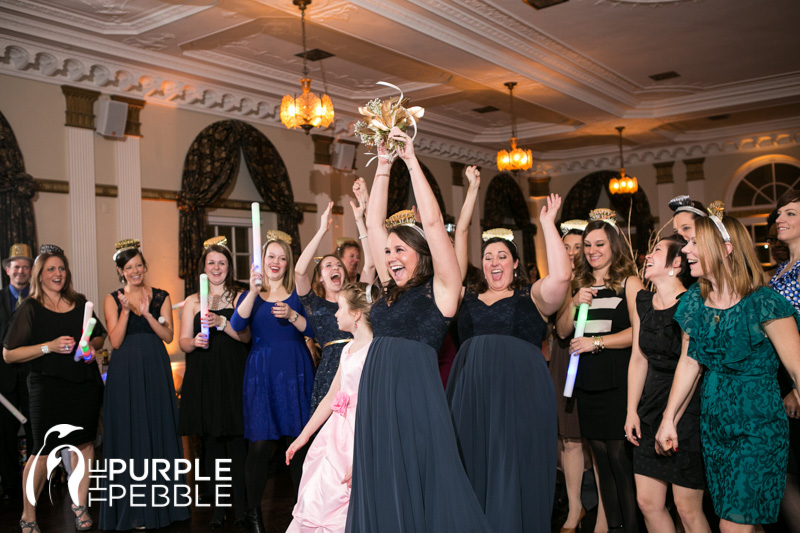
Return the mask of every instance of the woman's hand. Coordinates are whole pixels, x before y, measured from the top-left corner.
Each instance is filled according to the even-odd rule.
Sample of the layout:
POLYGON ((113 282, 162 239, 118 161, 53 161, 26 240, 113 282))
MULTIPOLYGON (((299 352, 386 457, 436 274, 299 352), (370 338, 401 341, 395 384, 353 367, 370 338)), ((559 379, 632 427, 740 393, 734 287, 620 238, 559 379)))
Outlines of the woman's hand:
POLYGON ((479 189, 480 185, 480 172, 476 166, 467 166, 465 173, 469 183, 468 188, 471 190, 475 190, 479 189))
POLYGON ((89 343, 88 350, 89 358, 84 358, 84 362, 87 364, 93 363, 95 361, 96 357, 96 351, 94 347, 90 344, 89 343))
POLYGON ((276 318, 283 319, 288 319, 294 316, 296 313, 289 305, 283 302, 276 302, 272 309, 272 313, 276 318))
POLYGON ((346 483, 348 488, 352 488, 352 464, 348 469, 344 477, 341 482, 342 484, 346 483))
POLYGON ((122 312, 130 312, 130 302, 123 289, 118 289, 118 300, 120 304, 122 312))
POLYGON ((150 304, 150 300, 149 296, 146 291, 147 290, 142 290, 141 297, 139 303, 139 314, 144 317, 148 317, 151 316, 150 310, 149 308, 150 304))
POLYGON ((594 351, 594 342, 592 337, 580 337, 576 338, 573 338, 570 342, 569 348, 570 354, 575 353, 585 353, 594 351))
POLYGON ((572 304, 577 307, 584 303, 591 305, 593 298, 597 295, 597 290, 589 287, 585 287, 578 290, 572 299, 572 304))
POLYGON ((307 443, 308 439, 301 434, 291 444, 286 451, 285 455, 286 461, 286 465, 289 465, 291 460, 294 456, 298 450, 302 449, 307 443))
POLYGON ((542 207, 539 218, 542 223, 546 222, 551 224, 555 224, 555 219, 558 211, 561 205, 561 199, 559 195, 551 193, 547 199, 546 205, 542 207))
POLYGON ((676 429, 673 423, 665 418, 662 421, 656 434, 655 440, 656 442, 655 448, 657 453, 661 455, 669 456, 678 451, 678 438, 676 429))
POLYGON ((784 398, 783 401, 786 413, 789 418, 800 419, 800 402, 798 399, 798 393, 796 389, 792 389, 784 398))
POLYGON ((261 287, 262 281, 262 272, 254 266, 251 269, 249 284, 250 292, 255 295, 259 292, 261 287))
POLYGON ((213 312, 209 312, 207 317, 200 317, 200 321, 201 327, 205 327, 210 328, 214 327, 215 328, 223 324, 223 317, 213 312))
POLYGON ((192 341, 192 345, 197 348, 207 349, 209 345, 209 341, 207 336, 200 332, 194 337, 192 341))
MULTIPOLYGON (((390 168, 395 158, 395 155, 390 155, 384 139, 380 139, 382 140, 377 144, 376 148, 378 156, 378 168, 383 167, 387 169, 390 168)), ((381 173, 380 171, 377 173, 381 173)))
POLYGON ((360 220, 364 218, 366 213, 366 208, 368 204, 368 195, 366 183, 363 177, 359 177, 354 181, 353 188, 353 192, 355 197, 358 202, 358 206, 352 201, 350 201, 354 216, 356 220, 360 220))
POLYGON ((626 418, 624 429, 627 440, 636 446, 639 446, 639 441, 641 438, 640 419, 638 414, 633 413, 629 413, 626 418))
POLYGON ((57 353, 68 354, 72 352, 76 344, 75 339, 69 336, 61 336, 47 343, 48 348, 51 353, 57 353))
POLYGON ((333 206, 333 202, 331 201, 323 212, 320 218, 320 226, 318 231, 324 234, 329 230, 331 226, 333 221, 331 212, 333 206))
POLYGON ((397 155, 407 163, 415 160, 415 156, 413 143, 410 137, 397 127, 393 127, 389 134, 389 138, 393 140, 397 143, 397 155), (403 146, 399 146, 401 142, 403 146))

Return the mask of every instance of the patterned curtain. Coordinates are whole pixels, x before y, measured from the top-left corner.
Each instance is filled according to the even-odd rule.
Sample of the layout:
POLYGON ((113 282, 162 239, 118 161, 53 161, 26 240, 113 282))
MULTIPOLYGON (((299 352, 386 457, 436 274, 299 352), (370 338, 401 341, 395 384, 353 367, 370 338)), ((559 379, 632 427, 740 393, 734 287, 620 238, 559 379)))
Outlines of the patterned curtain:
POLYGON ((26 173, 23 157, 12 129, 4 116, 0 111, 0 219, 2 223, 0 231, 0 257, 6 257, 13 243, 24 243, 30 245, 34 254, 38 251, 32 200, 34 193, 34 179, 26 173))
POLYGON ((278 228, 292 236, 292 249, 297 256, 300 252, 298 224, 302 219, 302 213, 294 202, 290 180, 285 166, 278 152, 266 137, 253 127, 239 120, 228 120, 214 123, 203 130, 194 140, 185 158, 181 191, 178 196, 179 222, 179 276, 184 279, 186 295, 197 292, 199 275, 197 262, 202 253, 202 246, 206 233, 206 209, 219 198, 236 177, 239 170, 240 153, 243 153, 248 170, 266 208, 278 214, 278 228))
POLYGON ((587 219, 590 211, 596 207, 602 191, 605 188, 610 200, 611 206, 616 212, 619 225, 624 229, 630 222, 630 226, 636 227, 636 249, 638 253, 646 254, 650 237, 654 229, 654 221, 650 210, 649 201, 644 190, 640 188, 632 197, 628 194, 616 195, 608 193, 608 186, 611 178, 619 178, 619 173, 615 171, 597 171, 586 176, 577 182, 570 191, 563 203, 562 214, 562 220, 579 219, 587 219))
POLYGON ((491 180, 487 189, 484 207, 484 213, 483 230, 506 226, 505 218, 510 215, 518 229, 522 231, 523 237, 523 260, 526 266, 530 264, 536 264, 536 255, 534 237, 538 228, 530 220, 530 214, 525 197, 513 176, 507 172, 499 173, 491 180))
POLYGON ((287 170, 277 150, 263 133, 246 123, 237 120, 236 124, 240 131, 242 147, 246 164, 251 177, 262 198, 265 209, 278 213, 278 229, 287 233, 292 237, 292 249, 295 259, 300 255, 301 251, 298 225, 303 220, 303 214, 294 201, 291 183, 287 170))
MULTIPOLYGON (((405 209, 410 209, 409 194, 411 186, 410 179, 410 175, 406 166, 400 159, 396 159, 391 168, 387 208, 388 216, 405 209)), ((455 222, 454 217, 446 213, 445 206, 440 188, 433 174, 424 164, 420 162, 421 168, 433 192, 442 213, 445 224, 455 222)))

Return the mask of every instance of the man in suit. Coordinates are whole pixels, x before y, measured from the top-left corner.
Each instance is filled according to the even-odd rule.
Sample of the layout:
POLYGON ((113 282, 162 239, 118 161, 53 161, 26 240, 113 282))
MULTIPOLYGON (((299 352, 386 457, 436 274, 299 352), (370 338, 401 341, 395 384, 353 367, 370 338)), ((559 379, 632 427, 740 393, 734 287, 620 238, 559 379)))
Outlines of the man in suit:
MULTIPOLYGON (((13 315, 24 299, 28 297, 33 260, 30 247, 26 244, 14 244, 11 248, 9 256, 1 262, 10 281, 9 286, 0 291, 0 339, 4 339, 13 319, 13 315)), ((4 407, 0 406, 0 486, 4 499, 21 495, 21 472, 19 462, 18 437, 19 421, 4 407)), ((27 417, 28 411, 27 368, 22 364, 8 364, 0 358, 0 392, 27 417)), ((27 439, 28 455, 31 453, 32 439, 29 422, 24 428, 27 439)))

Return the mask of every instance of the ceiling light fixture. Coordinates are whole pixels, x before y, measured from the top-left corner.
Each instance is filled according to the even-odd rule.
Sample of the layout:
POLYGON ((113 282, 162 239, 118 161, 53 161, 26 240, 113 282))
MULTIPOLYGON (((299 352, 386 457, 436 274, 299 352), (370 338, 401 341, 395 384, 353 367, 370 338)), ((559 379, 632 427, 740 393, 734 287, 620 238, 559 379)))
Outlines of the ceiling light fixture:
POLYGON ((283 97, 280 109, 280 120, 289 129, 300 127, 309 135, 310 130, 316 127, 326 128, 334 121, 334 109, 329 96, 323 93, 322 98, 310 91, 311 80, 308 76, 308 70, 307 66, 308 54, 306 45, 305 12, 306 7, 310 4, 312 0, 293 0, 293 4, 299 7, 301 14, 301 19, 303 54, 303 77, 300 81, 302 92, 301 96, 287 95, 283 97))
POLYGON ((532 166, 532 154, 531 150, 523 150, 517 147, 517 143, 516 124, 513 105, 513 89, 517 83, 515 82, 506 82, 505 85, 509 90, 510 96, 510 109, 512 120, 512 135, 510 139, 511 151, 502 150, 497 153, 497 166, 500 171, 529 170, 532 166))
POLYGON ((615 127, 619 134, 620 169, 619 171, 620 177, 618 178, 612 178, 609 183, 609 189, 612 194, 632 194, 638 191, 638 181, 636 177, 627 176, 625 172, 623 155, 622 140, 622 133, 625 128, 623 127, 615 127))

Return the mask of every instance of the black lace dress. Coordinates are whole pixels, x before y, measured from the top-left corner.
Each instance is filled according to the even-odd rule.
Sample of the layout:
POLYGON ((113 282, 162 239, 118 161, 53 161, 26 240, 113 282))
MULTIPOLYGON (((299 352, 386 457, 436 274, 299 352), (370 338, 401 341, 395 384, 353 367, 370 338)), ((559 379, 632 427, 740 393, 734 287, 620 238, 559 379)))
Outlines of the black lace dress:
POLYGON ((677 427, 680 444, 680 452, 669 456, 658 455, 655 451, 655 436, 665 411, 681 350, 681 328, 674 319, 677 303, 668 309, 655 310, 653 306, 653 293, 644 289, 637 294, 636 301, 637 310, 640 320, 639 346, 648 361, 648 370, 638 409, 642 436, 639 446, 634 448, 634 473, 693 489, 702 489, 705 485, 700 439, 700 399, 701 387, 699 383, 677 427))
POLYGON ((509 297, 487 306, 472 290, 465 294, 459 314, 459 336, 463 343, 455 359, 448 383, 447 396, 465 469, 493 530, 535 533, 549 531, 555 490, 557 451, 557 415, 553 385, 540 346, 548 328, 531 298, 530 285, 516 291, 509 297))
MULTIPOLYGON (((128 320, 126 334, 121 346, 111 354, 106 383, 103 412, 104 433, 103 456, 104 460, 121 459, 128 465, 131 460, 140 474, 147 460, 164 459, 171 465, 183 457, 182 441, 178 433, 178 412, 169 356, 163 342, 153 330, 145 318, 131 311, 128 320)), ((154 529, 169 526, 172 522, 189 519, 189 508, 176 506, 173 499, 169 505, 159 507, 149 506, 132 506, 130 499, 122 498, 109 502, 107 497, 100 505, 100 529, 125 531, 140 527, 154 529)), ((171 476, 170 481, 159 480, 154 482, 152 476, 140 481, 133 481, 129 469, 110 480, 104 477, 105 495, 109 483, 126 487, 126 494, 130 494, 132 484, 137 483, 136 493, 143 495, 140 501, 164 503, 163 486, 167 486, 170 495, 174 493, 174 484, 186 484, 182 474, 176 482, 171 476)), ((156 317, 160 316, 162 306, 168 295, 165 291, 153 288, 149 311, 156 317)), ((115 290, 112 294, 120 311, 119 293, 115 290)))
POLYGON ((437 353, 451 321, 441 314, 433 298, 432 279, 424 284, 410 289, 389 307, 383 298, 374 304, 371 314, 374 336, 363 370, 359 390, 359 406, 356 417, 352 488, 346 531, 365 533, 403 532, 458 533, 491 531, 462 466, 438 368, 437 353))
POLYGON ((306 316, 311 322, 317 340, 322 350, 320 361, 316 371, 311 398, 310 411, 312 415, 320 402, 327 393, 338 369, 342 348, 353 338, 350 333, 339 330, 338 323, 335 315, 338 310, 338 304, 317 296, 312 290, 305 295, 300 296, 300 300, 306 311, 306 316))

